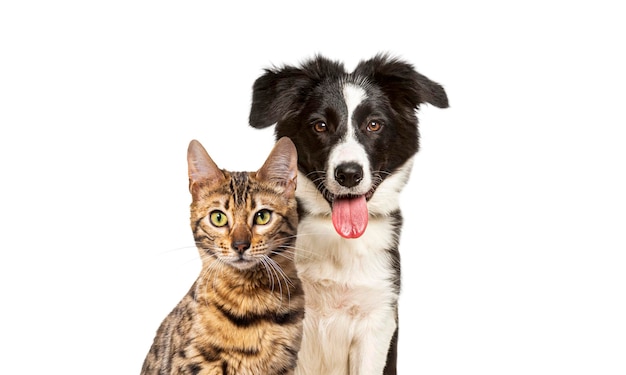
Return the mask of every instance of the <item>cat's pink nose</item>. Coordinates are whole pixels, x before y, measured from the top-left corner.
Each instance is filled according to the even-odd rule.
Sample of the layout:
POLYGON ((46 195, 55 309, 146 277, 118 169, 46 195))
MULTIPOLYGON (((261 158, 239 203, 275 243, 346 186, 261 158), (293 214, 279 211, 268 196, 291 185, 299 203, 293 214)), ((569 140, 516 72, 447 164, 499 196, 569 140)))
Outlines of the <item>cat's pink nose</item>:
POLYGON ((242 253, 246 251, 246 250, 250 248, 250 242, 248 241, 236 241, 231 244, 231 245, 233 249, 240 253, 242 253))

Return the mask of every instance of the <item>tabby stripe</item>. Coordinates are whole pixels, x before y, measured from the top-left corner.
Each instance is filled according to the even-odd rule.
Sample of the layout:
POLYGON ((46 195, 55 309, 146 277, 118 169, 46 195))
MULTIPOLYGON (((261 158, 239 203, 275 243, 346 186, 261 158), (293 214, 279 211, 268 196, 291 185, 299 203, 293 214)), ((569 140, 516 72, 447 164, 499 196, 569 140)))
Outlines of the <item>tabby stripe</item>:
POLYGON ((215 362, 219 360, 220 358, 219 354, 221 350, 221 348, 217 348, 213 346, 213 347, 209 348, 202 346, 196 346, 197 350, 199 351, 201 356, 205 359, 206 362, 215 362))
POLYGON ((285 366, 277 370, 276 375, 278 375, 293 374, 293 370, 296 366, 297 359, 297 355, 298 351, 295 349, 289 346, 283 346, 284 350, 288 353, 288 356, 292 359, 285 364, 285 366))
POLYGON ((232 178, 230 183, 231 191, 233 192, 233 196, 236 205, 240 205, 244 203, 248 194, 249 188, 248 181, 248 177, 247 173, 243 172, 232 172, 232 178))
MULTIPOLYGON (((295 226, 286 216, 279 213, 274 213, 277 215, 281 218, 282 222, 287 225, 290 231, 291 232, 287 234, 290 236, 291 236, 295 234, 297 227, 297 222, 295 226)), ((286 232, 281 232, 284 233, 288 233, 286 232)))
POLYGON ((289 353, 292 358, 296 358, 298 353, 298 350, 290 346, 285 346, 284 349, 289 353))
POLYGON ((232 348, 234 347, 225 348, 214 344, 207 347, 196 347, 200 353, 204 358, 206 362, 212 363, 217 362, 221 359, 220 353, 229 352, 236 352, 242 355, 249 356, 258 356, 260 352, 256 349, 238 348, 232 348))
POLYGON ((244 316, 238 316, 233 314, 220 304, 215 304, 216 308, 231 322, 238 327, 249 327, 253 325, 259 324, 262 322, 269 322, 281 325, 286 325, 295 323, 304 317, 304 311, 295 310, 284 314, 264 313, 266 314, 251 314, 244 316))
POLYGON ((198 375, 202 370, 203 369, 200 364, 195 363, 191 363, 193 364, 188 365, 187 370, 193 375, 198 375))

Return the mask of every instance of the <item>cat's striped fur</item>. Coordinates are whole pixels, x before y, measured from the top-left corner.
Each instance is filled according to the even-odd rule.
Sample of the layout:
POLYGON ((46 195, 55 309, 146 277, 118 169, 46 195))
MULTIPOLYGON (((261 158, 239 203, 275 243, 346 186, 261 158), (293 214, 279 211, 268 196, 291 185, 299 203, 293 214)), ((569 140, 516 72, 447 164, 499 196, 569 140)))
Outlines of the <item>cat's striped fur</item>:
POLYGON ((232 172, 218 169, 198 141, 191 141, 188 154, 191 197, 191 226, 202 261, 202 272, 187 294, 161 324, 142 368, 141 375, 166 374, 256 375, 292 374, 295 368, 302 335, 302 323, 304 315, 304 301, 303 290, 294 265, 293 257, 297 220, 295 189, 297 171, 295 146, 288 138, 278 141, 264 165, 256 172, 232 172), (217 212, 216 225, 211 215, 217 212))

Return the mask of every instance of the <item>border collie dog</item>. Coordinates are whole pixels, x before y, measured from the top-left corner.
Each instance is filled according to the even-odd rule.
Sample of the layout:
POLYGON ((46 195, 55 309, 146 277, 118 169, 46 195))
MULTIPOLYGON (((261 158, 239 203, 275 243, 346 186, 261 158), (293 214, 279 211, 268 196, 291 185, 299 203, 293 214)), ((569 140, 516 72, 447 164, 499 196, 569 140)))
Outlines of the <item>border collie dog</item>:
POLYGON ((398 247, 402 221, 399 203, 399 194, 408 180, 419 144, 418 120, 415 112, 423 102, 442 108, 448 107, 447 95, 442 87, 416 71, 411 64, 385 54, 380 54, 359 63, 351 74, 346 71, 343 64, 318 55, 298 66, 286 66, 267 69, 254 83, 249 121, 252 127, 263 128, 274 125, 276 138, 287 136, 295 143, 298 153, 299 172, 297 194, 300 218, 295 253, 297 267, 305 290, 306 304, 303 338, 296 375, 367 375, 396 374, 396 364, 398 329, 398 300, 400 289, 400 257, 398 247))

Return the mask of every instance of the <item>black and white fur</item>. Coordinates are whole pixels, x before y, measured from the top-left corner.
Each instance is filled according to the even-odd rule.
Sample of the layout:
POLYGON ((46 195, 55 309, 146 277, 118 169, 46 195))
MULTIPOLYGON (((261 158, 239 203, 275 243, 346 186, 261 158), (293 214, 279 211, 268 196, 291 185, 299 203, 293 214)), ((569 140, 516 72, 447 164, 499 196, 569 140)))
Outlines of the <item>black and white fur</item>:
POLYGON ((262 128, 274 125, 277 139, 284 136, 291 138, 298 151, 299 172, 297 193, 300 216, 296 249, 296 260, 306 297, 306 309, 303 340, 296 373, 300 375, 365 375, 396 374, 396 364, 398 329, 398 298, 400 290, 400 257, 398 249, 402 220, 399 204, 399 194, 407 182, 419 144, 418 120, 415 112, 423 102, 442 108, 448 107, 447 95, 441 86, 415 71, 412 65, 383 53, 358 64, 352 73, 346 72, 342 63, 317 56, 299 66, 285 66, 268 70, 254 82, 250 120, 251 127, 262 128), (331 222, 332 202, 339 197, 365 195, 369 217, 367 229, 360 237, 348 239, 338 235, 331 222))

